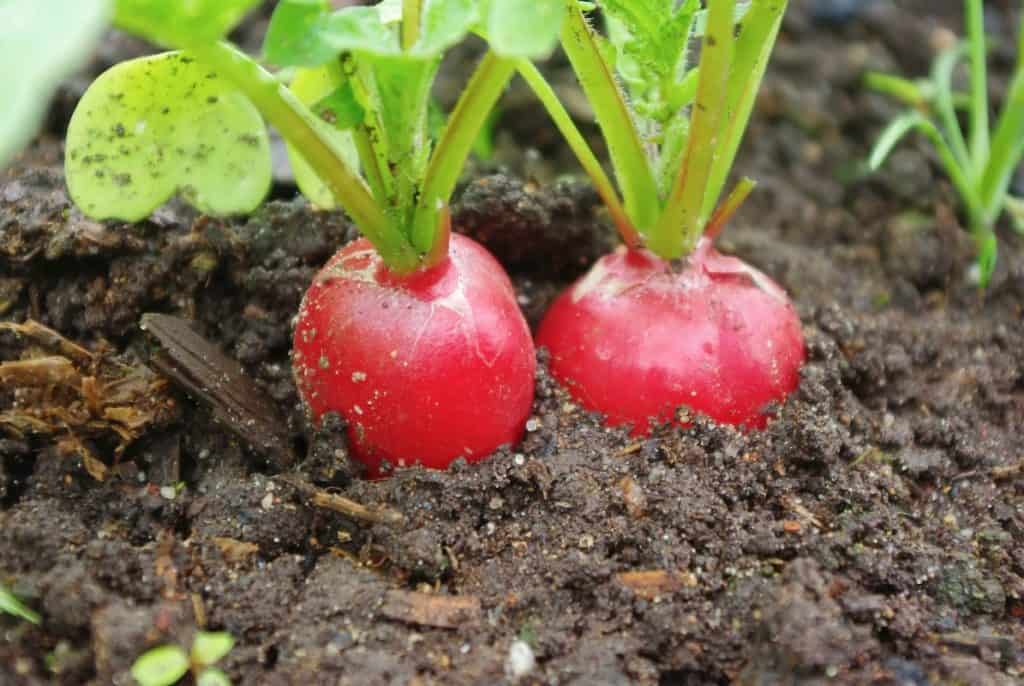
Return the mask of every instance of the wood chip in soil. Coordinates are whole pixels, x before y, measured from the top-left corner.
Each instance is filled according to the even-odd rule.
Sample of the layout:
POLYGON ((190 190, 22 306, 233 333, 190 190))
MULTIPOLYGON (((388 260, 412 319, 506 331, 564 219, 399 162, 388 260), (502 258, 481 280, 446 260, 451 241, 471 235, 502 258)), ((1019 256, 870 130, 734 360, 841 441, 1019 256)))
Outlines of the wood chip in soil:
POLYGON ((288 468, 296 459, 284 428, 285 424, 271 400, 250 378, 239 363, 223 354, 219 349, 194 331, 186 320, 168 315, 149 313, 142 316, 142 328, 156 338, 164 348, 163 352, 154 356, 152 362, 158 370, 184 389, 192 398, 210 408, 215 419, 242 441, 260 453, 279 469, 288 468))
POLYGON ((480 598, 473 596, 448 596, 406 591, 392 590, 387 593, 381 612, 387 618, 406 623, 438 628, 457 628, 463 626, 472 626, 479 623, 481 612, 480 598))

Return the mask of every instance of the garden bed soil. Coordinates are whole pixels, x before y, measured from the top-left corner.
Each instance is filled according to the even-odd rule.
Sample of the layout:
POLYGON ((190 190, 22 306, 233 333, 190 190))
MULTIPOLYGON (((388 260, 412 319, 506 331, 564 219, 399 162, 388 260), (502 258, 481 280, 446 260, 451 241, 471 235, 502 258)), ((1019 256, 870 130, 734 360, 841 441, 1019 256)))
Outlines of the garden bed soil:
MULTIPOLYGON (((292 317, 315 270, 354 232, 340 215, 314 213, 300 200, 277 200, 249 219, 213 220, 172 204, 138 226, 92 223, 70 206, 62 180, 60 147, 45 135, 0 182, 0 361, 28 360, 0 389, 0 579, 42 615, 42 624, 0 618, 0 684, 131 683, 126 670, 145 649, 170 641, 187 645, 197 628, 229 631, 239 641, 222 666, 237 684, 528 684, 1021 683, 1024 654, 1024 245, 1006 226, 994 283, 983 295, 971 282, 972 245, 958 222, 954 195, 923 144, 903 145, 882 174, 864 178, 858 167, 879 129, 899 109, 859 87, 865 66, 923 73, 934 41, 956 25, 958 3, 876 3, 857 19, 834 27, 811 15, 811 2, 793 2, 737 169, 762 184, 719 243, 776 278, 792 294, 804 325, 809 355, 800 386, 765 432, 745 434, 700 420, 637 441, 580 410, 540 367, 535 408, 523 443, 481 464, 440 472, 411 469, 383 482, 354 479, 337 423, 314 432, 297 401, 288 359, 292 317), (231 371, 183 333, 139 328, 147 311, 175 315, 245 369, 231 371), (11 329, 31 319, 63 335, 11 329), (372 509, 344 515, 337 495, 372 509)), ((513 274, 524 312, 535 325, 547 302, 613 242, 594 194, 583 183, 522 181, 523 160, 561 160, 543 117, 508 109, 500 137, 518 131, 515 160, 508 173, 470 178, 456 208, 456 226, 487 243, 513 274)), ((1003 47, 996 51, 995 89, 1005 84, 1014 22, 991 3, 1003 47)))

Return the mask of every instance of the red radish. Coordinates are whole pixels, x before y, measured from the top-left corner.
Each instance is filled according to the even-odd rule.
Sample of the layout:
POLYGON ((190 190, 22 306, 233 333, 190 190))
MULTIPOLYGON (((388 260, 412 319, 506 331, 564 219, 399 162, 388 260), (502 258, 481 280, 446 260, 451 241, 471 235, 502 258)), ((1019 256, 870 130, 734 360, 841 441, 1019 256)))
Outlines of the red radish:
POLYGON ((417 464, 441 470, 461 456, 472 462, 481 460, 502 445, 519 441, 533 400, 535 357, 529 329, 518 307, 510 281, 497 261, 480 245, 461 235, 452 235, 448 257, 434 267, 405 276, 394 276, 365 238, 354 241, 337 253, 318 275, 302 302, 295 331, 293 361, 298 388, 316 418, 332 410, 346 419, 353 456, 367 466, 370 478, 387 475, 389 467, 417 464))
POLYGON ((648 251, 622 247, 598 261, 592 269, 556 300, 540 326, 536 342, 551 352, 551 371, 585 408, 606 414, 609 425, 632 424, 634 435, 646 435, 658 421, 681 420, 675 413, 680 406, 723 423, 759 428, 767 424, 766 406, 781 401, 796 387, 805 353, 800 323, 785 292, 764 274, 736 258, 721 255, 705 237, 680 271, 648 251))

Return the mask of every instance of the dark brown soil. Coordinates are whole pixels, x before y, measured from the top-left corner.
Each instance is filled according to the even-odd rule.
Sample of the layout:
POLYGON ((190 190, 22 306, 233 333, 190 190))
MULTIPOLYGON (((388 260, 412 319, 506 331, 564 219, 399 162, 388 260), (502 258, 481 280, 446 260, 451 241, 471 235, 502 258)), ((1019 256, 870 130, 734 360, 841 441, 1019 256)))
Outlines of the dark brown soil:
MULTIPOLYGON (((186 645, 197 627, 230 631, 239 641, 223 665, 237 684, 489 684, 515 680, 512 654, 532 653, 537 663, 519 684, 1021 683, 1024 653, 1024 246, 1007 225, 994 284, 983 296, 970 282, 972 247, 957 220, 954 196, 923 144, 903 145, 882 174, 865 179, 858 168, 876 132, 898 109, 858 86, 866 65, 921 73, 937 31, 956 26, 958 2, 875 3, 859 20, 836 28, 813 20, 809 0, 792 6, 738 170, 762 180, 760 189, 720 242, 776 278, 793 295, 805 326, 809 356, 800 388, 766 432, 746 435, 702 422, 636 442, 585 414, 541 371, 525 443, 480 465, 442 473, 412 470, 380 482, 352 481, 337 426, 314 435, 297 403, 288 360, 291 318, 313 273, 353 232, 341 216, 313 214, 301 201, 276 202, 246 221, 209 220, 172 205, 138 226, 96 224, 71 208, 63 188, 59 146, 44 138, 0 180, 0 316, 9 323, 35 319, 92 352, 50 372, 79 386, 28 388, 9 381, 0 390, 0 580, 42 614, 41 625, 0 618, 0 684, 130 684, 127 668, 146 648, 169 641, 186 645), (195 330, 241 363, 281 414, 298 461, 252 449, 156 370, 158 346, 138 325, 144 312, 164 312, 194 320, 195 330), (310 504, 309 485, 404 514, 403 524, 368 523, 310 504), (90 396, 85 377, 128 399, 90 396)), ((525 312, 534 324, 551 298, 610 243, 609 232, 586 185, 520 182, 513 173, 470 180, 457 210, 458 225, 487 242, 513 273, 525 312)), ((73 355, 69 349, 0 330, 0 361, 73 355)), ((548 126, 540 116, 512 110, 503 129, 525 137, 548 126)), ((992 2, 992 24, 1007 46, 1014 24, 992 2)), ((997 49, 996 90, 1013 53, 997 49)))

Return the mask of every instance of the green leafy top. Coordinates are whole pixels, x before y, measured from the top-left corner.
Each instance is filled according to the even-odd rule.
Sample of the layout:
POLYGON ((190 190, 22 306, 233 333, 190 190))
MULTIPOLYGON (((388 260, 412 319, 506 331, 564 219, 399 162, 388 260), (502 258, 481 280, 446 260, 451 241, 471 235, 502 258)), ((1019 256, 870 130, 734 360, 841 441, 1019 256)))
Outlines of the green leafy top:
POLYGON ((300 187, 316 204, 343 206, 392 269, 403 273, 435 262, 446 254, 446 206, 469 151, 514 69, 516 59, 535 56, 553 48, 564 9, 560 0, 387 0, 375 6, 332 10, 326 0, 281 0, 274 12, 263 49, 267 60, 280 67, 297 68, 292 91, 251 59, 220 40, 258 0, 116 0, 115 21, 120 27, 186 53, 123 64, 97 81, 73 117, 67 177, 76 203, 93 216, 138 219, 177 191, 210 213, 247 211, 262 199, 270 175, 265 131, 254 123, 249 107, 274 124, 288 143, 300 187), (431 87, 444 51, 472 31, 495 34, 493 48, 479 64, 436 143, 431 140, 428 118, 431 87), (235 159, 232 142, 250 142, 249 156, 235 159))
POLYGON ((703 231, 722 225, 753 185, 744 181, 713 216, 754 105, 754 100, 786 8, 787 0, 717 0, 702 10, 700 0, 602 0, 598 4, 564 0, 569 15, 560 40, 593 108, 607 144, 622 200, 606 177, 583 139, 543 78, 529 65, 520 65, 520 71, 538 95, 586 168, 627 244, 643 244, 664 258, 677 258, 692 249, 703 231), (598 5, 608 19, 608 40, 590 27, 584 11, 598 5), (692 68, 687 64, 687 48, 695 37, 703 37, 699 66, 692 68), (689 117, 682 114, 690 104, 689 117))

